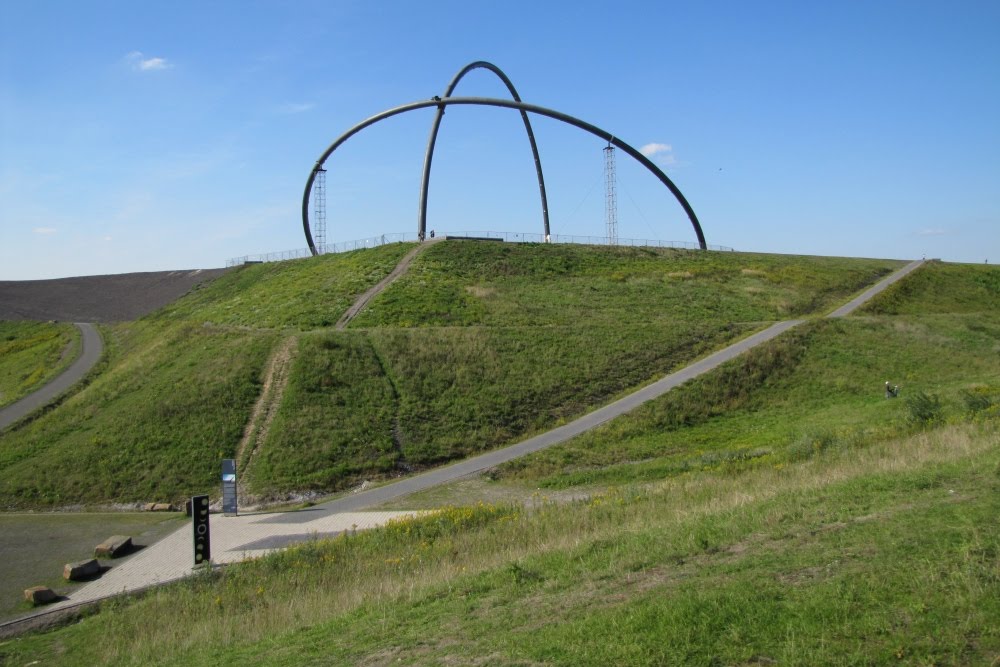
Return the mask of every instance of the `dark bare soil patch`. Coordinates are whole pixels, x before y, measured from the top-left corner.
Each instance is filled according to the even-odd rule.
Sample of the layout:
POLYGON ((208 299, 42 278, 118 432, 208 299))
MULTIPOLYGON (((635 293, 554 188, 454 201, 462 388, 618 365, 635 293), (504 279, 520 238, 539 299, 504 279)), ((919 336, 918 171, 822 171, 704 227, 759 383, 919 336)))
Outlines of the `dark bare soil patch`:
POLYGON ((52 320, 82 322, 114 322, 135 320, 172 302, 200 284, 220 276, 227 269, 200 269, 77 277, 48 280, 18 281, 0 281, 0 320, 52 320))

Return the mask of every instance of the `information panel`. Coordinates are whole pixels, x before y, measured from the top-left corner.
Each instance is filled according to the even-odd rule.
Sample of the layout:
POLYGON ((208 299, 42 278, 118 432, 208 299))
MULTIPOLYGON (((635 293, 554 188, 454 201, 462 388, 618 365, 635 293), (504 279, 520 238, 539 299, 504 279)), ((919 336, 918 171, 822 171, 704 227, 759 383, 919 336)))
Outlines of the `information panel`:
POLYGON ((233 516, 237 515, 237 489, 236 464, 234 459, 222 459, 222 502, 224 515, 229 516, 233 516))

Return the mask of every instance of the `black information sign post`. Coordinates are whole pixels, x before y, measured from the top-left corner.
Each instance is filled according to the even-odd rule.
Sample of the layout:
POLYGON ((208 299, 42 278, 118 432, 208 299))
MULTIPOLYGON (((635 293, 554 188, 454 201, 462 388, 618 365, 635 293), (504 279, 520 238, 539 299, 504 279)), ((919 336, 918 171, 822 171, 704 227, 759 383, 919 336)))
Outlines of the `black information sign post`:
POLYGON ((209 495, 192 496, 193 537, 194 541, 194 562, 196 566, 209 562, 211 558, 209 524, 209 495))
POLYGON ((222 459, 222 495, 223 513, 227 516, 233 516, 237 515, 237 495, 236 464, 234 459, 222 459))

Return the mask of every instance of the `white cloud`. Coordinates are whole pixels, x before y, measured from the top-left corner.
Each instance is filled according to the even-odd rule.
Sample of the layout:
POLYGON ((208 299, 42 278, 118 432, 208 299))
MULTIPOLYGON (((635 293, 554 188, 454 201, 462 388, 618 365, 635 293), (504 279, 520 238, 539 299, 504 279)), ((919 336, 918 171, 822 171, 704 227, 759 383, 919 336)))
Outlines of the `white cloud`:
POLYGON ((939 228, 927 228, 921 230, 917 232, 917 235, 922 236, 935 236, 948 234, 946 230, 939 228))
POLYGON ((46 236, 50 236, 56 233, 58 231, 54 228, 50 227, 37 227, 33 229, 34 233, 46 236))
POLYGON ((313 103, 286 103, 277 108, 278 113, 285 114, 296 114, 306 112, 314 109, 316 105, 313 103))
POLYGON ((678 164, 676 157, 672 154, 672 145, 661 143, 648 143, 639 149, 642 154, 648 158, 653 159, 660 165, 665 167, 674 166, 678 164))
POLYGON ((173 66, 165 58, 157 57, 146 58, 142 52, 138 51, 132 51, 126 56, 126 60, 130 62, 133 70, 138 71, 152 71, 169 69, 173 66))
POLYGON ((103 240, 107 242, 112 240, 112 236, 108 235, 103 237, 103 240))
POLYGON ((641 147, 639 150, 643 155, 650 158, 661 153, 672 153, 672 146, 668 144, 658 143, 650 143, 641 147))

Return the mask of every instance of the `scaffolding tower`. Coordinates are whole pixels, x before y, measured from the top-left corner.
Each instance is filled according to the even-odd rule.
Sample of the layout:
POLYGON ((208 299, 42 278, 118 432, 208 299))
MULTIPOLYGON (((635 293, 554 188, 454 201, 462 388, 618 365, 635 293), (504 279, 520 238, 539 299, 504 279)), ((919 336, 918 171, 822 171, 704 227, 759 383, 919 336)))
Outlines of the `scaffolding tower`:
POLYGON ((313 230, 314 242, 318 254, 325 254, 326 248, 326 170, 322 168, 316 169, 316 174, 312 196, 313 196, 315 226, 313 230))
POLYGON ((617 245, 618 241, 617 203, 616 180, 616 168, 615 147, 610 144, 604 149, 605 156, 604 167, 605 172, 606 200, 605 213, 607 244, 612 245, 617 245))

